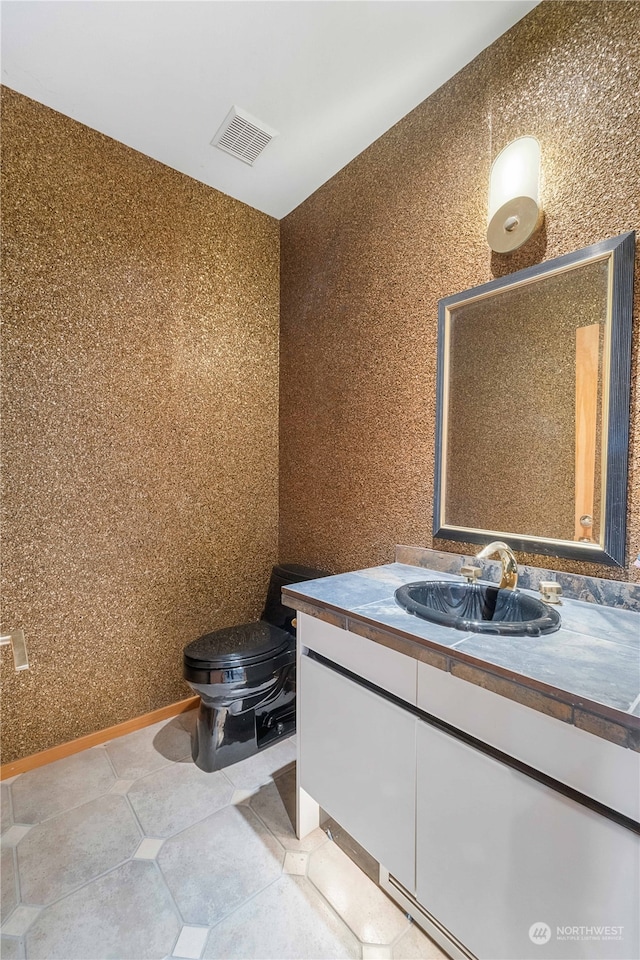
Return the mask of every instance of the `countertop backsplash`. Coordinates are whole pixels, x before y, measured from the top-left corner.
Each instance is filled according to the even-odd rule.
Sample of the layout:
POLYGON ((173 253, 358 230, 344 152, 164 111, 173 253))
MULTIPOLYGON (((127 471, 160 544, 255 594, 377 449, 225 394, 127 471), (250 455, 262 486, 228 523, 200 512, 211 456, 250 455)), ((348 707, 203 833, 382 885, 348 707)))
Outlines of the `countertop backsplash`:
MULTIPOLYGON (((539 583, 544 580, 555 580, 561 585, 564 597, 607 606, 640 612, 640 584, 590 577, 518 564, 518 587, 523 589, 538 590, 539 583)), ((395 553, 396 562, 417 566, 458 575, 462 566, 471 562, 482 568, 482 579, 499 581, 501 576, 501 563, 490 560, 479 560, 474 556, 437 551, 427 548, 402 545, 397 545, 395 553)))

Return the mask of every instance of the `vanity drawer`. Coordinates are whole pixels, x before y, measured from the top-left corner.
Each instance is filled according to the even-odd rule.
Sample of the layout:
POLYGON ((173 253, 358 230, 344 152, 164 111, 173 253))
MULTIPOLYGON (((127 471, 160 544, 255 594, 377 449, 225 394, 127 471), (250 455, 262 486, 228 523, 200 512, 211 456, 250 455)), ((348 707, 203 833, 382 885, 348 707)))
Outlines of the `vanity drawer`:
POLYGON ((477 958, 496 960, 536 960, 551 955, 556 960, 611 960, 638 956, 638 909, 640 898, 640 838, 612 821, 432 726, 417 721, 417 808, 416 899, 477 958), (592 925, 616 926, 613 938, 585 936, 581 943, 555 933, 573 923, 592 925), (546 954, 540 942, 532 942, 529 932, 535 921, 543 921, 554 934, 546 954))
POLYGON ((298 772, 300 786, 361 845, 379 862, 384 864, 411 892, 415 887, 416 717, 409 711, 306 655, 300 657, 298 720, 300 755, 298 772))
POLYGON ((424 712, 439 719, 595 800, 636 821, 640 821, 640 753, 624 748, 569 724, 423 663, 419 663, 417 705, 424 712))
POLYGON ((298 643, 381 688, 415 707, 417 692, 417 660, 368 639, 305 614, 298 614, 297 621, 298 643))

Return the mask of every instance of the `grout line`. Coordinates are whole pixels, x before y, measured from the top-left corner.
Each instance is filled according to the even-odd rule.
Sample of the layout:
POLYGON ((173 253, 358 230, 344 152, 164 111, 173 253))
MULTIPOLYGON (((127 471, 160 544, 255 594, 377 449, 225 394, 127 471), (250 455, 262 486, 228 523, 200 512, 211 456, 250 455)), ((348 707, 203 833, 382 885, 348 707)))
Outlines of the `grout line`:
POLYGON ((448 649, 456 649, 463 643, 470 639, 474 639, 473 638, 478 635, 471 634, 467 634, 469 635, 464 636, 459 640, 449 646, 448 649))
MULTIPOLYGON (((138 817, 131 801, 127 793, 120 795, 123 796, 134 819, 135 824, 140 832, 142 838, 145 839, 147 836, 138 817)), ((133 857, 129 858, 133 860, 133 857)))
POLYGON ((2 932, 2 937, 9 937, 13 940, 17 940, 23 942, 33 925, 39 920, 40 916, 46 909, 46 905, 38 905, 26 904, 19 902, 7 917, 3 917, 2 925, 8 923, 16 911, 21 907, 26 909, 38 911, 29 922, 23 934, 19 935, 13 935, 2 932))
POLYGON ((107 876, 125 864, 132 861, 132 857, 125 858, 101 873, 72 888, 62 895, 52 900, 48 903, 41 905, 35 905, 23 903, 24 906, 32 907, 33 906, 38 907, 42 912, 74 895, 86 887, 107 876))
POLYGON ((111 766, 114 771, 117 780, 124 780, 131 779, 132 785, 137 782, 151 777, 165 770, 169 767, 173 765, 183 764, 185 758, 189 756, 188 754, 176 759, 171 759, 167 758, 162 754, 157 751, 158 756, 162 757, 164 762, 161 763, 153 769, 147 771, 139 774, 138 776, 128 777, 124 774, 118 774, 114 765, 110 757, 111 766))
POLYGON ((12 854, 13 852, 14 875, 14 891, 17 897, 16 906, 23 904, 22 897, 20 879, 18 866, 17 849, 17 844, 13 847, 12 854))
POLYGON ((638 705, 640 705, 640 693, 636 698, 631 704, 627 711, 627 713, 633 713, 633 712, 638 705))
MULTIPOLYGON (((10 782, 7 786, 6 794, 8 798, 8 807, 10 823, 12 827, 15 823, 13 808, 13 800, 11 788, 10 789, 10 782)), ((14 779, 18 778, 11 778, 12 783, 14 779)))
MULTIPOLYGON (((315 892, 325 904, 329 910, 338 920, 343 927, 344 927, 360 946, 360 952, 362 956, 362 947, 365 941, 362 941, 340 913, 325 896, 315 883, 314 881, 307 877, 308 881, 315 892)), ((328 837, 326 842, 334 843, 339 850, 346 856, 369 881, 370 879, 348 856, 335 842, 332 838, 328 837)), ((310 861, 306 869, 309 869, 310 861)))
POLYGON ((243 900, 240 904, 223 916, 218 919, 215 923, 209 926, 210 933, 228 919, 236 914, 240 910, 242 909, 275 884, 279 882, 285 874, 281 872, 280 875, 260 889, 247 899, 243 900))
MULTIPOLYGON (((262 825, 267 832, 274 840, 277 844, 279 848, 283 851, 281 861, 281 876, 284 869, 284 863, 287 851, 283 843, 279 839, 271 830, 249 803, 248 808, 258 821, 258 823, 262 825)), ((234 806, 236 805, 229 804, 229 806, 234 806)))
POLYGON ((178 918, 182 925, 187 925, 187 922, 182 914, 177 902, 172 892, 167 879, 158 860, 158 856, 151 862, 155 863, 156 868, 159 873, 163 883, 170 895, 171 901, 175 908, 178 918))
POLYGON ((32 823, 27 823, 23 821, 14 821, 14 825, 19 826, 28 826, 32 828, 48 823, 57 818, 73 810, 77 810, 89 803, 108 795, 110 790, 107 791, 89 799, 70 807, 66 807, 54 813, 42 820, 39 820, 32 823))
MULTIPOLYGON (((160 763, 153 769, 139 775, 131 778, 133 783, 145 778, 153 775, 165 769, 169 766, 182 763, 188 756, 190 760, 190 754, 188 753, 178 758, 174 759, 167 758, 165 755, 156 750, 156 754, 163 759, 164 762, 160 763)), ((105 750, 109 759, 111 767, 115 775, 118 780, 129 779, 127 776, 118 773, 114 762, 110 756, 108 750, 105 750)))
POLYGON ((223 777, 227 782, 234 792, 239 789, 235 785, 231 780, 225 773, 224 768, 220 770, 215 772, 221 773, 223 777))
MULTIPOLYGON (((186 923, 182 926, 187 926, 192 929, 199 929, 207 931, 207 935, 199 956, 201 959, 202 955, 202 952, 206 947, 208 939, 212 929, 212 927, 206 924, 196 923, 186 923)), ((178 960, 184 960, 186 959, 181 957, 177 958, 174 952, 178 942, 182 933, 182 927, 179 932, 170 954, 167 954, 167 960, 173 960, 174 956, 178 960)))
POLYGON ((180 938, 182 930, 185 925, 186 924, 182 923, 175 939, 171 948, 170 952, 167 953, 167 958, 173 958, 174 956, 175 949, 180 938))
MULTIPOLYGON (((249 798, 249 808, 251 811, 284 851, 285 856, 289 853, 305 854, 307 858, 307 862, 304 876, 307 877, 311 854, 324 845, 324 842, 328 842, 328 838, 324 829, 326 840, 312 850, 306 850, 298 848, 291 848, 287 847, 268 825, 264 819, 256 809, 251 805, 250 800, 253 798, 249 798)), ((295 825, 291 824, 294 839, 299 843, 304 842, 298 840, 295 834, 295 825)), ((289 816, 281 796, 280 797, 287 819, 289 816)), ((273 779, 273 777, 271 782, 275 785, 277 779, 281 779, 285 774, 281 774, 280 777, 273 779)))
MULTIPOLYGON (((126 778, 120 777, 115 767, 109 752, 106 748, 106 744, 102 745, 110 767, 115 776, 116 780, 124 779, 126 778)), ((83 753, 84 751, 80 752, 83 753)))
MULTIPOLYGON (((152 861, 146 861, 154 863, 156 871, 159 875, 160 879, 168 893, 176 914, 177 919, 181 926, 188 925, 182 914, 174 897, 168 882, 161 868, 156 856, 152 861)), ((181 932, 179 929, 177 938, 173 945, 171 953, 172 953, 178 941, 181 932)), ((202 924, 202 926, 206 926, 206 924, 202 924)))
MULTIPOLYGON (((178 836, 194 826, 201 823, 207 818, 216 814, 229 807, 235 807, 230 800, 216 809, 210 809, 198 819, 185 825, 175 832, 160 838, 157 834, 148 835, 144 830, 144 828, 136 815, 136 819, 140 825, 143 832, 143 838, 150 837, 156 839, 163 839, 165 843, 169 840, 178 836)), ((216 771, 217 774, 222 771, 216 771)), ((128 800, 128 795, 126 795, 128 800)))

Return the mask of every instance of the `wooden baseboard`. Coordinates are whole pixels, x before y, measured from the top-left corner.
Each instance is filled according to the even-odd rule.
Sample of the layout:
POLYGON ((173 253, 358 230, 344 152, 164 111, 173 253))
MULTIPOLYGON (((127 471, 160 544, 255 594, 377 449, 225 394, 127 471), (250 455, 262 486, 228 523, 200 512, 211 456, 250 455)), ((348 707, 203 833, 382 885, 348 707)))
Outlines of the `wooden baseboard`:
POLYGON ((198 706, 200 699, 197 695, 105 729, 9 763, 0 765, 0 781, 74 754, 145 727, 188 711, 198 706))

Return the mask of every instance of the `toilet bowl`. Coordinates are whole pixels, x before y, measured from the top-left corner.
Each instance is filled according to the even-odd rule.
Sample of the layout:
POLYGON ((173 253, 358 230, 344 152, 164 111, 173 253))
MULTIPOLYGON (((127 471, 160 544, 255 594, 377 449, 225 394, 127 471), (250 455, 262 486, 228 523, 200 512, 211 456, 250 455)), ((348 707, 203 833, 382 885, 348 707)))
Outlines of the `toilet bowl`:
POLYGON ((328 576, 328 572, 293 564, 281 564, 273 567, 264 610, 259 621, 232 626, 209 633, 188 644, 184 650, 184 677, 201 700, 192 747, 193 760, 200 769, 211 772, 250 756, 295 732, 296 658, 294 611, 283 606, 280 596, 282 587, 288 584, 328 576))

